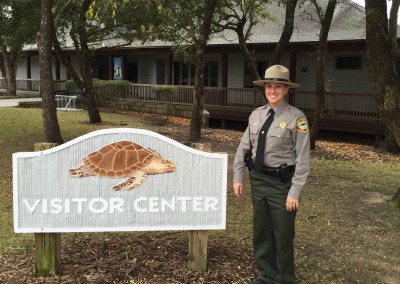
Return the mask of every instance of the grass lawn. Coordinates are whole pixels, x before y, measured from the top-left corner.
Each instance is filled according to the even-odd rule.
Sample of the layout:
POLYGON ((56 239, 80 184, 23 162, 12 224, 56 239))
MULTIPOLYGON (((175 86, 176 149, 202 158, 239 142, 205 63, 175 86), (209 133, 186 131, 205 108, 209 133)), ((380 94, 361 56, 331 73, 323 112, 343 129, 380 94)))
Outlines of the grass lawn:
MULTIPOLYGON (((321 152, 338 153, 334 148, 326 149, 329 143, 321 144, 313 154, 311 175, 303 192, 297 219, 296 252, 296 264, 298 283, 400 283, 400 210, 391 207, 389 201, 399 187, 400 181, 400 165, 398 157, 382 158, 373 147, 360 148, 343 141, 339 147, 342 154, 350 156, 355 153, 359 156, 369 156, 361 159, 327 158, 321 152), (368 152, 358 153, 367 148, 368 152)), ((223 131, 208 129, 205 137, 220 151, 229 152, 227 227, 226 231, 211 231, 209 242, 209 271, 205 273, 192 272, 185 269, 187 235, 182 232, 63 234, 63 281, 56 277, 48 283, 60 283, 69 281, 73 283, 244 283, 257 276, 257 270, 253 261, 251 245, 252 239, 250 188, 247 183, 243 198, 235 198, 231 191, 231 165, 235 149, 239 142, 241 132, 228 136, 222 135, 223 131), (92 281, 84 275, 101 275, 101 281, 92 281), (88 268, 82 268, 88 262, 93 264, 88 268)), ((44 141, 41 109, 1 108, 0 113, 0 258, 3 266, 0 270, 0 283, 45 283, 34 279, 33 234, 13 234, 12 191, 12 153, 32 151, 34 143, 44 141)), ((175 132, 167 125, 161 126, 150 123, 142 118, 121 114, 101 112, 104 123, 94 125, 87 122, 87 113, 83 111, 66 112, 59 111, 58 116, 62 134, 65 141, 98 129, 121 127, 142 128, 173 136, 175 132)))

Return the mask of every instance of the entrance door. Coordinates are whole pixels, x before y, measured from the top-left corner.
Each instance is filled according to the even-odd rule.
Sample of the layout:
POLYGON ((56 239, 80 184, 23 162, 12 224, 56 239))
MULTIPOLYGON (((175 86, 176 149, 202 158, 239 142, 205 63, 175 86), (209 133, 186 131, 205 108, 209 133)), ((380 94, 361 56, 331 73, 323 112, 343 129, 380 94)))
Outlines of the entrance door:
POLYGON ((126 65, 126 79, 132 82, 133 83, 138 83, 138 66, 137 62, 127 62, 126 65))

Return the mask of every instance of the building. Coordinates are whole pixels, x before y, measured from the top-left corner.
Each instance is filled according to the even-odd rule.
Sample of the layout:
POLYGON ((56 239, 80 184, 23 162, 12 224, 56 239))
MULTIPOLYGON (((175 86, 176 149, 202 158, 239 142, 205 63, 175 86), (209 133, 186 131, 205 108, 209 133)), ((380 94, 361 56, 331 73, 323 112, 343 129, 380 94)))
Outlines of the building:
MULTIPOLYGON (((337 3, 328 38, 328 50, 325 71, 326 88, 328 92, 326 99, 326 114, 343 118, 367 120, 366 128, 371 127, 375 122, 380 121, 371 131, 355 130, 355 132, 367 132, 383 134, 384 130, 377 114, 376 103, 372 93, 372 86, 369 79, 366 56, 365 25, 365 15, 364 8, 350 1, 351 4, 337 3)), ((174 55, 168 43, 156 41, 144 44, 135 42, 128 46, 112 48, 113 42, 102 42, 95 50, 92 64, 95 77, 102 79, 125 79, 137 84, 163 84, 183 86, 194 86, 194 66, 190 66, 174 55)), ((296 10, 294 30, 290 43, 280 63, 290 68, 292 79, 301 85, 290 102, 312 116, 314 104, 316 79, 316 50, 320 25, 310 15, 310 11, 316 11, 310 2, 308 2, 296 10)), ((220 88, 253 88, 252 82, 246 71, 244 59, 239 50, 237 36, 232 32, 224 32, 224 34, 213 35, 206 50, 205 86, 220 88)), ((276 19, 273 21, 267 20, 255 26, 247 47, 254 52, 258 69, 261 75, 270 63, 277 42, 283 29, 285 11, 284 7, 269 4, 267 11, 276 19)), ((37 47, 33 47, 25 49, 25 56, 19 60, 17 76, 20 88, 34 89, 35 82, 39 80, 39 64, 37 47)), ((54 79, 63 81, 69 78, 66 70, 55 57, 53 64, 54 79)), ((71 53, 70 62, 77 62, 78 58, 71 53)), ((244 113, 239 120, 244 120, 248 116, 244 113)), ((235 96, 231 96, 228 100, 235 100, 235 96)))

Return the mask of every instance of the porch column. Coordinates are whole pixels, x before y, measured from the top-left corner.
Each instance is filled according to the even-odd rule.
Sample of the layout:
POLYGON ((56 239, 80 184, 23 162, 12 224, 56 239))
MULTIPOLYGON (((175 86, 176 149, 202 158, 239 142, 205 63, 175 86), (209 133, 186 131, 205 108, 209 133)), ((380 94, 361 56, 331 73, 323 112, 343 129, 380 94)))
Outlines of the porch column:
MULTIPOLYGON (((297 52, 291 52, 290 55, 290 65, 289 69, 290 73, 290 79, 292 82, 296 82, 296 78, 297 62, 297 52)), ((289 104, 294 105, 294 89, 293 89, 289 91, 289 93, 288 100, 289 104)))
POLYGON ((61 74, 60 66, 60 62, 57 56, 55 54, 55 67, 56 71, 55 69, 56 73, 55 76, 56 78, 54 79, 59 80, 60 80, 60 72, 61 74))
MULTIPOLYGON (((66 70, 67 72, 66 71, 67 79, 67 80, 71 80, 71 75, 68 71, 68 69, 66 70)), ((67 62, 71 62, 71 58, 70 55, 67 55, 67 62)))
POLYGON ((31 74, 31 55, 28 55, 26 58, 26 66, 27 66, 26 70, 27 74, 26 75, 28 80, 27 81, 27 89, 28 91, 32 91, 32 87, 31 74))
POLYGON ((222 52, 222 79, 221 77, 222 83, 221 81, 222 87, 227 87, 228 77, 228 53, 224 52, 223 54, 222 52))
POLYGON ((168 85, 172 85, 173 83, 172 79, 173 65, 174 60, 173 55, 173 53, 171 52, 168 57, 168 61, 167 74, 167 83, 168 85))
POLYGON ((126 60, 126 55, 121 55, 121 71, 122 79, 125 80, 126 76, 125 72, 126 60))
POLYGON ((109 58, 109 76, 108 80, 113 80, 113 69, 114 71, 113 64, 113 56, 109 54, 108 56, 109 58))

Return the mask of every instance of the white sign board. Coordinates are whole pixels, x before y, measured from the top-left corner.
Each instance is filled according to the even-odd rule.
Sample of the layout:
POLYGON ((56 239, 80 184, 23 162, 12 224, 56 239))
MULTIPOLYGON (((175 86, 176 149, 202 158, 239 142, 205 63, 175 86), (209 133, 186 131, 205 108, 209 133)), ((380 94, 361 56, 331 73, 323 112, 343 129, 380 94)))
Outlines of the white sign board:
POLYGON ((57 147, 38 152, 13 153, 13 161, 14 229, 16 233, 131 231, 181 230, 203 230, 226 229, 227 154, 209 153, 193 149, 164 136, 147 130, 119 128, 96 131, 82 136, 57 147))

